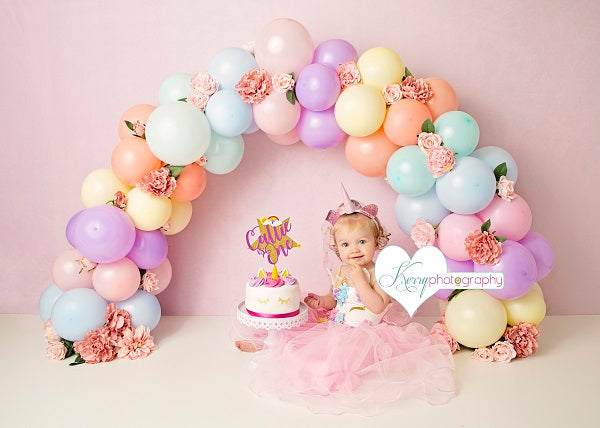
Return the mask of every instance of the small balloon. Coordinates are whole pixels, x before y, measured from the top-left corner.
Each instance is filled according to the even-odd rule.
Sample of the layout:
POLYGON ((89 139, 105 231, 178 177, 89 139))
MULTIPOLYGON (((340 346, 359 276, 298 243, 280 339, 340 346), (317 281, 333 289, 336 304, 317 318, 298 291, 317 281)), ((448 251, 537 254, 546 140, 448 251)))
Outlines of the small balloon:
POLYGON ((52 268, 52 277, 58 288, 64 292, 76 288, 92 288, 92 275, 91 271, 94 267, 95 263, 88 262, 90 267, 84 267, 81 261, 84 257, 76 250, 71 249, 60 252, 54 262, 52 268))
POLYGON ((296 143, 301 140, 296 127, 289 132, 285 134, 280 135, 276 135, 266 134, 269 139, 274 142, 280 145, 291 145, 296 143))
POLYGON ((131 251, 127 254, 127 258, 133 262, 141 269, 151 269, 160 265, 166 257, 168 252, 168 246, 167 241, 163 233, 159 230, 145 231, 136 229, 136 237, 131 251))
POLYGON ((315 49, 313 57, 313 63, 321 64, 335 71, 339 65, 349 62, 353 62, 356 63, 358 59, 358 54, 354 46, 345 40, 341 39, 329 39, 319 44, 315 49))
POLYGON ((347 136, 337 124, 333 107, 323 111, 312 111, 307 109, 303 109, 297 127, 298 134, 304 144, 310 147, 318 149, 325 149, 333 147, 342 142, 347 136))
POLYGON ((345 153, 348 163, 358 172, 363 175, 370 177, 385 177, 387 164, 391 156, 398 150, 398 146, 392 143, 386 136, 381 127, 377 132, 365 137, 348 137, 345 147, 345 153))
POLYGON ((310 64, 303 69, 298 76, 296 81, 295 92, 299 102, 304 108, 314 111, 323 111, 333 107, 340 93, 340 82, 337 73, 333 70, 321 64, 310 64))
POLYGON ((77 247, 74 234, 75 232, 75 225, 79 216, 83 211, 84 210, 81 210, 75 214, 70 218, 66 227, 66 236, 67 240, 72 247, 77 247))
POLYGON ((138 290, 134 295, 126 300, 115 303, 117 308, 126 310, 131 316, 131 321, 134 328, 135 328, 142 324, 152 330, 158 325, 161 315, 161 308, 158 299, 152 294, 143 290, 138 290))
POLYGON ((259 128, 268 134, 277 135, 281 135, 289 132, 296 127, 301 113, 301 108, 299 103, 292 104, 287 100, 286 95, 273 90, 260 104, 253 104, 252 108, 255 122, 259 128))
POLYGON ((425 80, 431 88, 433 95, 425 104, 430 111, 432 116, 432 121, 434 121, 441 115, 449 111, 454 111, 458 109, 458 99, 454 90, 447 81, 439 78, 427 78, 425 80))
POLYGON ((133 137, 125 137, 113 150, 111 158, 111 166, 115 176, 123 183, 129 186, 135 186, 136 183, 140 182, 147 173, 161 167, 161 162, 150 150, 144 139, 133 137))
POLYGON ((470 155, 478 144, 480 133, 478 125, 472 116, 462 111, 451 111, 443 114, 436 119, 434 123, 436 133, 442 137, 445 146, 460 156, 466 156, 470 155))
POLYGON ((389 48, 381 47, 377 47, 368 50, 363 53, 357 61, 357 65, 361 74, 363 82, 367 85, 374 86, 377 90, 381 91, 386 85, 401 82, 405 72, 403 61, 398 54, 389 48))
POLYGON ((413 197, 421 195, 427 192, 435 183, 435 179, 427 167, 426 156, 418 146, 413 145, 400 148, 391 156, 386 167, 387 181, 395 191, 406 196, 413 197))
POLYGON ((50 319, 52 309, 55 303, 58 299, 63 293, 55 284, 50 284, 43 292, 40 297, 38 304, 39 315, 44 323, 50 319))
POLYGON ((99 264, 93 272, 93 284, 94 288, 98 294, 108 301, 117 302, 127 299, 133 295, 139 287, 141 278, 139 269, 134 262, 127 258, 111 263, 99 264))
POLYGON ((221 89, 233 89, 242 76, 252 69, 258 68, 256 60, 252 54, 241 48, 230 47, 220 51, 212 58, 208 71, 217 81, 221 89))
POLYGON ((378 130, 381 126, 385 118, 386 112, 386 104, 384 99, 382 93, 372 86, 366 85, 355 85, 347 88, 341 93, 335 105, 335 117, 340 128, 349 135, 357 137, 364 137, 370 135, 378 130))
POLYGON ((496 196, 492 199, 491 203, 476 215, 484 222, 489 219, 492 227, 498 236, 502 236, 510 240, 517 241, 523 238, 531 228, 532 222, 532 213, 530 208, 526 201, 519 195, 515 195, 514 200, 508 201, 496 196))
POLYGON ((400 146, 417 145, 417 138, 421 131, 422 123, 431 118, 431 114, 425 105, 418 101, 407 98, 403 98, 389 107, 383 126, 384 131, 388 138, 394 143, 400 146))
POLYGON ((172 201, 172 211, 170 216, 168 220, 162 228, 162 232, 166 235, 173 235, 178 233, 182 231, 189 223, 191 219, 192 215, 192 206, 191 202, 182 202, 172 201))
POLYGON ((159 90, 158 100, 160 105, 176 102, 184 98, 188 97, 191 91, 191 82, 192 74, 181 73, 179 74, 174 74, 167 77, 162 83, 159 90))
POLYGON ((507 170, 506 178, 516 183, 518 175, 518 167, 513 157, 505 150, 499 147, 493 146, 487 146, 485 147, 481 147, 473 151, 470 156, 477 158, 483 161, 493 170, 499 165, 506 162, 507 170))
POLYGON ((436 246, 443 252, 446 257, 460 261, 470 260, 470 257, 466 249, 465 240, 470 233, 480 229, 482 222, 476 215, 463 215, 451 213, 442 220, 437 229, 437 235, 436 246))
POLYGON ((543 295, 539 292, 537 288, 531 287, 533 288, 520 298, 509 300, 502 300, 507 313, 507 321, 509 325, 514 326, 521 322, 525 322, 533 325, 537 325, 544 319, 546 312, 546 306, 543 295))
POLYGON ((177 178, 177 185, 170 197, 172 201, 181 201, 179 202, 191 201, 199 197, 206 188, 207 176, 205 169, 196 163, 193 163, 188 165, 182 170, 177 178))
POLYGON ((227 137, 220 135, 216 132, 212 132, 210 144, 205 154, 207 161, 204 167, 209 173, 220 175, 229 173, 235 169, 240 163, 243 157, 244 151, 244 142, 241 136, 233 137, 227 137))
POLYGON ((212 131, 227 137, 239 136, 252 124, 252 107, 247 103, 243 102, 240 96, 235 90, 229 89, 225 89, 217 92, 211 96, 206 106, 205 113, 212 131))
POLYGON ((555 254, 549 241, 542 235, 534 231, 530 231, 518 242, 527 248, 532 254, 536 263, 536 281, 539 281, 547 276, 551 271, 555 261, 555 254))
POLYGON ((106 307, 108 304, 98 293, 91 289, 85 288, 76 288, 68 291, 62 294, 56 301, 51 312, 51 320, 53 328, 60 337, 70 341, 78 341, 83 340, 86 333, 97 329, 103 326, 105 322, 106 307))
POLYGON ((451 213, 440 202, 435 191, 435 187, 433 187, 421 195, 412 197, 401 194, 398 195, 395 206, 396 221, 405 234, 410 235, 413 224, 421 217, 427 222, 435 226, 439 225, 442 220, 451 213))
POLYGON ((172 267, 170 261, 166 257, 162 264, 154 268, 146 271, 154 274, 156 282, 154 288, 150 291, 154 296, 162 292, 169 286, 172 276, 172 267))
POLYGON ((110 168, 101 168, 93 171, 84 179, 81 189, 81 198, 83 205, 87 208, 106 204, 107 201, 112 201, 116 192, 121 191, 124 195, 132 188, 125 184, 118 179, 110 168))
POLYGON ((128 137, 143 137, 145 134, 139 134, 135 132, 135 125, 139 125, 143 126, 145 132, 145 126, 150 115, 154 111, 156 107, 152 105, 144 104, 140 104, 132 107, 125 111, 118 122, 118 129, 119 137, 121 140, 128 137), (130 122, 133 126, 134 130, 130 129, 126 122, 130 122))
POLYGON ((127 194, 128 200, 125 211, 137 229, 148 231, 157 229, 164 225, 168 220, 171 214, 172 206, 172 201, 167 198, 160 198, 144 191, 137 187, 135 187, 127 194))

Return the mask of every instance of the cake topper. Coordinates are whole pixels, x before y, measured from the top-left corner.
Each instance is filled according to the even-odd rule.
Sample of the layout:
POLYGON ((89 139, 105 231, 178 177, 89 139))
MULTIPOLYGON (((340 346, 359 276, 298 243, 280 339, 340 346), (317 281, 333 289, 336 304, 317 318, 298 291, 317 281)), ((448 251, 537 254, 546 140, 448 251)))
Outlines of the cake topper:
POLYGON ((258 225, 246 232, 246 242, 249 249, 256 252, 264 257, 266 257, 270 264, 274 265, 278 262, 280 255, 287 256, 292 248, 300 247, 300 244, 294 241, 288 234, 291 231, 292 225, 289 217, 282 221, 277 216, 269 216, 257 220, 258 225), (252 239, 257 233, 257 228, 259 236, 253 242, 252 239))

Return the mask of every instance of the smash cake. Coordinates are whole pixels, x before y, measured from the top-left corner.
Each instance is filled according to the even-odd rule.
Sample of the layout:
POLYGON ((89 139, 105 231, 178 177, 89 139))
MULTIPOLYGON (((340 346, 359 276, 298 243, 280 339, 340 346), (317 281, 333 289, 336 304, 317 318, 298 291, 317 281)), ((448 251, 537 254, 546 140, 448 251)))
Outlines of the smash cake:
POLYGON ((289 274, 286 268, 280 273, 274 265, 272 272, 268 274, 261 268, 256 276, 252 276, 246 284, 245 291, 245 306, 248 313, 252 316, 270 318, 279 318, 292 317, 299 314, 300 302, 300 289, 297 279, 289 274))

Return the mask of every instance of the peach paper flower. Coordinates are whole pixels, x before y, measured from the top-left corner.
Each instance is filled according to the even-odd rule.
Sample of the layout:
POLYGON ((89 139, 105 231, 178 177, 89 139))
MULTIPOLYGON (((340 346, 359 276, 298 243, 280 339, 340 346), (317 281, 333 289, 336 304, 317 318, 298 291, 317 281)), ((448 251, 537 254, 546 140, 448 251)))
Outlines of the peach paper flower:
POLYGON ((458 342, 452 337, 446 329, 443 323, 439 322, 436 322, 431 329, 430 332, 433 335, 438 335, 442 337, 447 343, 450 348, 452 353, 453 353, 460 349, 458 342))
POLYGON ((493 353, 492 349, 485 347, 487 348, 479 348, 475 349, 471 355, 471 358, 479 361, 488 362, 493 362, 494 360, 493 353))
POLYGON ((465 247, 470 258, 476 263, 481 264, 494 265, 498 263, 502 250, 501 243, 497 241, 493 234, 486 231, 484 232, 477 230, 469 234, 465 240, 465 247))
POLYGON ((106 321, 105 325, 108 330, 111 345, 116 346, 119 340, 122 338, 124 330, 131 328, 131 315, 125 310, 116 308, 115 303, 110 303, 106 309, 106 321))
POLYGON ((127 199, 125 195, 122 191, 117 191, 114 196, 113 201, 114 205, 119 208, 123 209, 125 208, 127 203, 127 199))
POLYGON ((124 358, 126 357, 132 360, 146 357, 157 348, 150 333, 149 328, 143 325, 139 325, 134 332, 130 329, 125 330, 123 337, 118 344, 119 351, 118 352, 118 358, 124 358))
POLYGON ((391 105, 399 101, 403 97, 401 88, 399 84, 391 84, 385 86, 382 91, 385 100, 387 105, 391 105))
POLYGON ((209 100, 209 95, 201 93, 196 93, 194 92, 188 96, 187 101, 189 103, 201 110, 204 111, 209 100))
POLYGON ((174 177, 170 176, 169 168, 163 167, 162 168, 148 172, 137 185, 138 188, 157 197, 168 198, 176 188, 176 181, 174 177))
POLYGON ((139 137, 144 138, 145 134, 145 128, 146 128, 145 124, 140 123, 139 120, 134 123, 133 126, 133 131, 135 135, 139 137))
POLYGON ((143 290, 144 290, 151 293, 154 291, 159 290, 158 284, 159 282, 156 273, 148 271, 142 276, 142 286, 143 290))
POLYGON ((218 89, 218 83, 213 76, 206 72, 201 71, 192 77, 191 82, 191 86, 194 92, 200 94, 204 94, 209 96, 215 93, 218 89))
POLYGON ((82 259, 76 260, 78 261, 80 265, 80 269, 79 274, 80 274, 85 270, 86 272, 90 272, 96 268, 97 264, 98 263, 92 262, 88 259, 84 257, 80 258, 82 259))
POLYGON ((295 85, 295 81, 290 74, 286 73, 275 73, 272 77, 272 85, 277 91, 281 93, 285 93, 288 91, 293 89, 295 85))
POLYGON ((422 218, 420 218, 412 225, 411 232, 411 237, 417 248, 422 248, 429 245, 433 245, 435 241, 435 230, 433 226, 422 218))
POLYGON ((408 76, 401 84, 402 92, 404 97, 413 99, 419 101, 423 103, 427 102, 434 95, 429 85, 423 78, 417 79, 412 76, 408 76))
POLYGON ((523 358, 536 353, 538 346, 537 338, 539 337, 540 331, 538 327, 525 322, 521 322, 515 326, 506 329, 504 334, 505 340, 513 345, 515 349, 517 357, 523 358))
POLYGON ((353 62, 346 62, 338 66, 336 70, 339 78, 342 89, 351 86, 358 84, 361 80, 361 75, 357 65, 353 62))
POLYGON ((262 69, 251 69, 248 73, 244 74, 235 86, 235 89, 239 94, 244 102, 254 104, 262 102, 272 88, 272 84, 266 71, 262 69))
POLYGON ((510 180, 507 180, 505 176, 501 176, 497 184, 497 191, 499 196, 504 200, 510 202, 516 197, 514 190, 514 182, 510 180))
POLYGON ((417 140, 418 145, 427 156, 431 150, 437 147, 440 147, 442 143, 442 138, 439 134, 422 132, 418 136, 418 142, 417 140))
POLYGON ((83 341, 78 341, 74 343, 74 350, 84 359, 86 363, 92 364, 109 361, 114 358, 114 349, 110 342, 110 333, 108 328, 104 327, 97 330, 86 333, 85 337, 83 341))
POLYGON ((433 177, 437 178, 442 176, 448 172, 453 168, 455 164, 455 160, 453 152, 449 149, 443 146, 438 146, 440 147, 435 147, 430 150, 429 149, 427 162, 429 171, 433 173, 433 177))
POLYGON ((207 164, 207 159, 205 155, 202 155, 195 163, 202 167, 207 164))
POLYGON ((515 350, 512 344, 508 342, 502 341, 497 341, 492 347, 493 358, 494 362, 502 362, 507 363, 511 361, 517 355, 515 350))
POLYGON ((67 350, 63 343, 59 342, 50 342, 46 349, 46 355, 49 359, 54 360, 61 360, 65 359, 66 354, 67 350))
POLYGON ((44 325, 44 329, 45 339, 49 344, 60 342, 61 338, 56 332, 53 327, 51 321, 52 320, 47 320, 44 325))

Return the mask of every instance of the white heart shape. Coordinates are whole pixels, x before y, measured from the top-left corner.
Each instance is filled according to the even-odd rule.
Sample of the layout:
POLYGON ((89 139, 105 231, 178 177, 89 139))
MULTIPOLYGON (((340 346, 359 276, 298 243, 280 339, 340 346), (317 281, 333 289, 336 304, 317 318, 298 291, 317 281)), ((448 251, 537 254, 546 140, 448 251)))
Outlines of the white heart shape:
POLYGON ((429 277, 439 274, 447 274, 446 260, 443 254, 438 248, 431 246, 424 247, 418 250, 411 259, 403 248, 396 246, 388 246, 381 251, 375 263, 375 277, 380 287, 389 295, 403 306, 412 317, 420 305, 440 289, 437 285, 429 285, 429 277))

